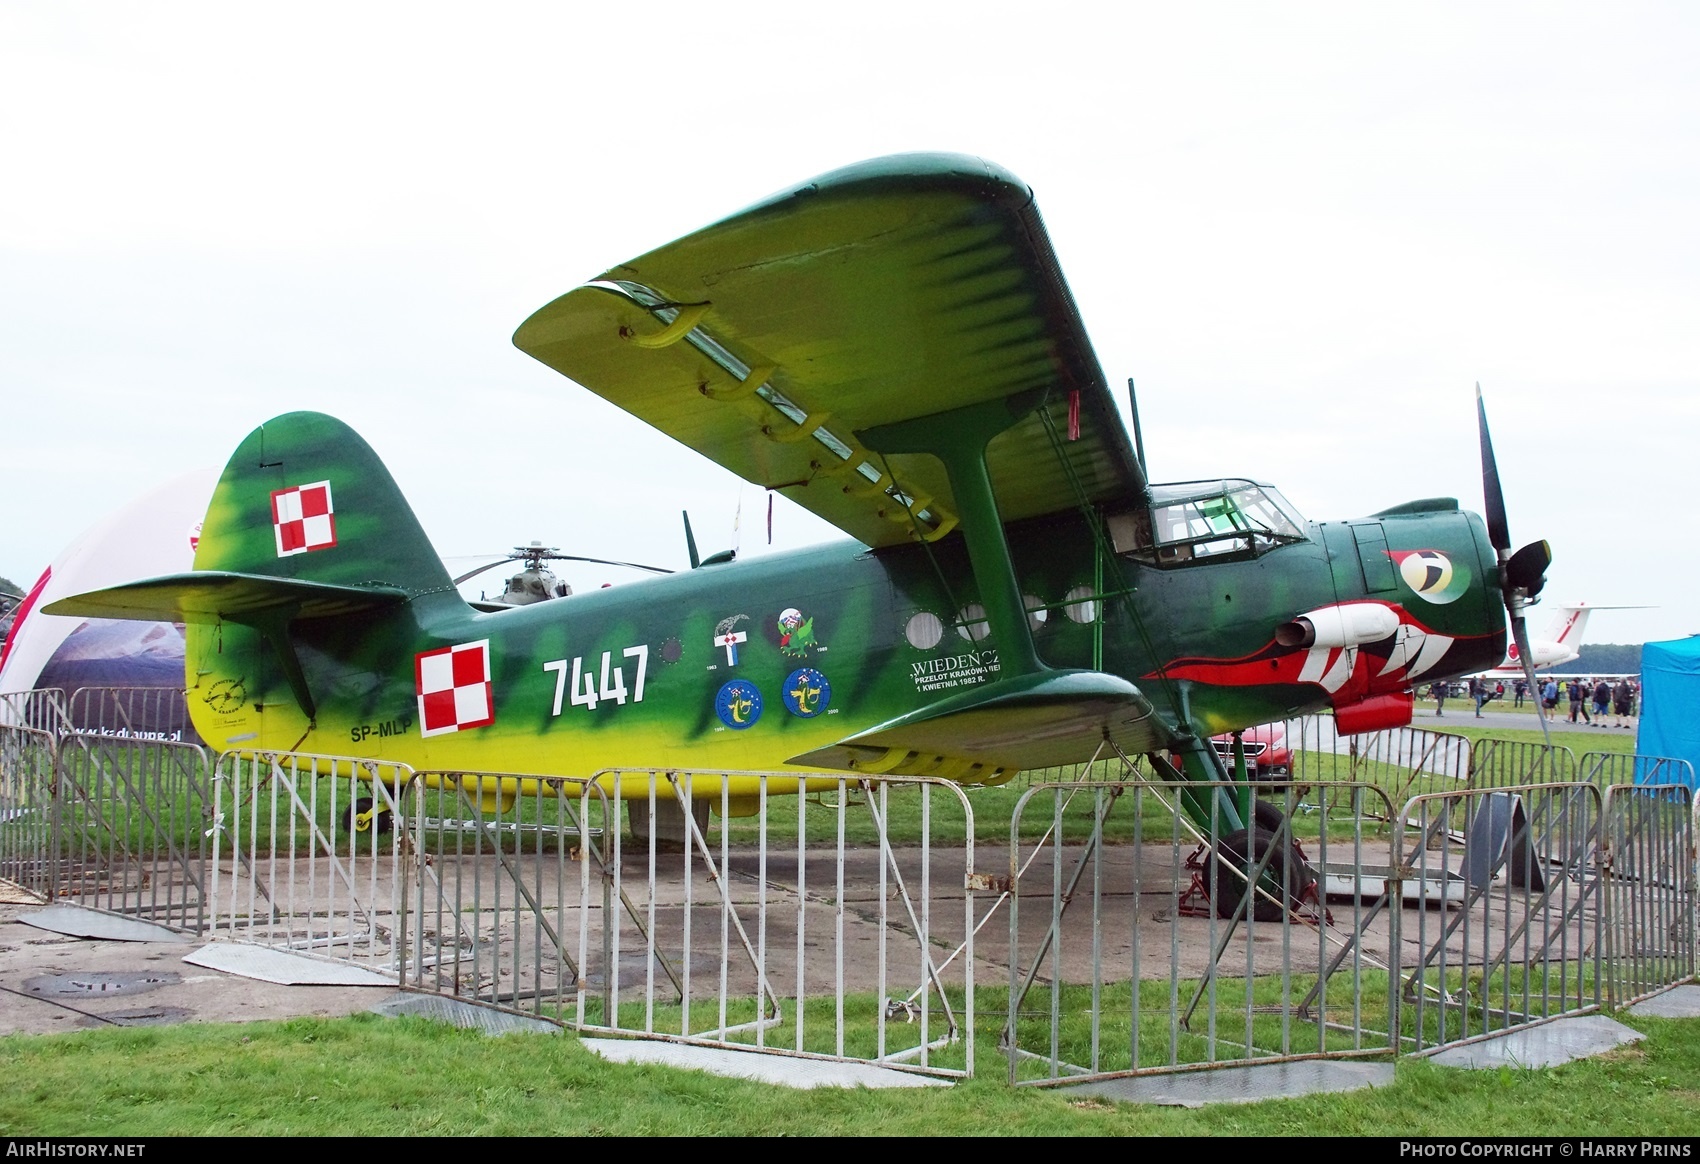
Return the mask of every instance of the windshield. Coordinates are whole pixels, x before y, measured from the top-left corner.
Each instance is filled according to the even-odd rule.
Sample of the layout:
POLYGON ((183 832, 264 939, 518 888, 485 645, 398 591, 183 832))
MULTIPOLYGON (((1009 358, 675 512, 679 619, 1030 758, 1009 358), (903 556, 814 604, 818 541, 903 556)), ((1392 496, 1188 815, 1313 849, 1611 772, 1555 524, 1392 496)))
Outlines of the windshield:
POLYGON ((1153 535, 1162 561, 1188 560, 1235 552, 1258 551, 1288 542, 1305 540, 1304 520, 1274 488, 1244 480, 1225 480, 1152 486, 1153 535))

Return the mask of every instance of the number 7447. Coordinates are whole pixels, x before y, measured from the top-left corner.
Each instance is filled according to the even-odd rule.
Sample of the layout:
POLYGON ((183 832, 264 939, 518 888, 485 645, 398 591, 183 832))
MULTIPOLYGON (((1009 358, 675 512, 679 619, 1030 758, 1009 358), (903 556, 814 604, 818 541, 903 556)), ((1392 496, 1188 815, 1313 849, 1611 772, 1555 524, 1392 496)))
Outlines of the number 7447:
POLYGON ((570 684, 569 679, 569 660, 563 659, 545 662, 542 669, 546 672, 554 672, 556 677, 552 713, 556 717, 562 713, 564 696, 570 691, 570 704, 595 710, 599 703, 611 701, 617 705, 624 705, 629 699, 634 703, 643 701, 649 648, 641 644, 623 649, 623 657, 637 659, 635 680, 629 692, 625 682, 624 660, 617 664, 613 660, 613 652, 602 652, 599 677, 583 667, 583 656, 570 659, 570 684))

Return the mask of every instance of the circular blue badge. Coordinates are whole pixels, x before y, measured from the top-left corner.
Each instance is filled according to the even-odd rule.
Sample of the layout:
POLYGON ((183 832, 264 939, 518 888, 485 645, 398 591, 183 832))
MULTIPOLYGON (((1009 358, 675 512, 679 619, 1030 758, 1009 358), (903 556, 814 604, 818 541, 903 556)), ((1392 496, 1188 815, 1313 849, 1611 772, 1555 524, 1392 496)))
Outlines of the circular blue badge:
POLYGON ((801 668, 789 674, 782 688, 782 699, 787 710, 792 714, 802 718, 812 718, 823 713, 830 703, 831 693, 830 683, 821 672, 813 668, 801 668))
POLYGON ((722 723, 734 730, 748 729, 756 723, 762 712, 762 697, 755 684, 743 679, 735 679, 727 682, 720 687, 715 698, 715 711, 722 723))

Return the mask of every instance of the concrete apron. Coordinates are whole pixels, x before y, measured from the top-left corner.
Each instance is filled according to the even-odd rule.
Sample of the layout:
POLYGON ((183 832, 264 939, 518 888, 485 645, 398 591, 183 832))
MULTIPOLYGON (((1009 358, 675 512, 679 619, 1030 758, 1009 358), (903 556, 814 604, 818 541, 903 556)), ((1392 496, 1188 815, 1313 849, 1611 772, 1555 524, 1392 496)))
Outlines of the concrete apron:
MULTIPOLYGON (((159 941, 77 937, 25 924, 19 916, 43 911, 39 904, 0 904, 0 1020, 0 1034, 40 1034, 113 1025, 156 1025, 169 1021, 238 1022, 304 1016, 334 1017, 361 1012, 395 991, 393 983, 377 986, 310 986, 269 983, 187 963, 184 957, 201 946, 174 933, 159 941)), ((62 923, 70 907, 58 906, 53 909, 62 923)), ((94 928, 101 923, 86 918, 78 928, 94 928)))

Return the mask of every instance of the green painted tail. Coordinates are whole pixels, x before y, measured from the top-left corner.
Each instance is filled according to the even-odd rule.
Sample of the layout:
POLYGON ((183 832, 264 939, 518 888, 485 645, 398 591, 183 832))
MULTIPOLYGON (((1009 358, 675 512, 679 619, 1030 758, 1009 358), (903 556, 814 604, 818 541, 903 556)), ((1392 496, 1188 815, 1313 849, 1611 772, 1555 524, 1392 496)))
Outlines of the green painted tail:
POLYGON ((219 571, 336 586, 397 589, 412 597, 453 590, 450 578, 387 469, 363 439, 340 421, 322 414, 297 411, 268 421, 249 434, 229 460, 209 505, 195 559, 195 571, 219 571))
POLYGON ((389 473, 367 444, 346 425, 323 414, 299 412, 272 419, 247 436, 228 462, 207 510, 192 571, 68 597, 46 607, 46 613, 189 623, 185 684, 197 730, 214 743, 304 741, 316 718, 315 682, 302 658, 336 659, 366 676, 359 685, 370 694, 380 685, 373 678, 390 673, 382 655, 397 645, 392 636, 371 633, 385 614, 430 594, 459 595, 389 473))

